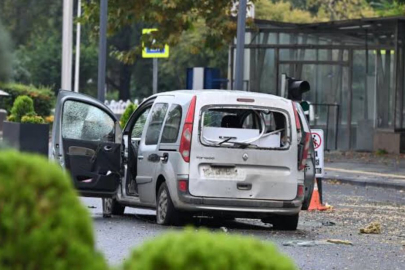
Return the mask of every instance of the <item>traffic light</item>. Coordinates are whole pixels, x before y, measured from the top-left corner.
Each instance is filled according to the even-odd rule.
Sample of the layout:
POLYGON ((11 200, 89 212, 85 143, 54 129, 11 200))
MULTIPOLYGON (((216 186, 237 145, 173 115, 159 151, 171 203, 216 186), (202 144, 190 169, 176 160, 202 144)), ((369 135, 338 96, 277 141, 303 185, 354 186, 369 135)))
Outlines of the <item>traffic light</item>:
POLYGON ((310 89, 310 84, 306 81, 297 80, 292 78, 288 78, 288 99, 296 101, 301 101, 302 99, 302 94, 309 91, 310 89))

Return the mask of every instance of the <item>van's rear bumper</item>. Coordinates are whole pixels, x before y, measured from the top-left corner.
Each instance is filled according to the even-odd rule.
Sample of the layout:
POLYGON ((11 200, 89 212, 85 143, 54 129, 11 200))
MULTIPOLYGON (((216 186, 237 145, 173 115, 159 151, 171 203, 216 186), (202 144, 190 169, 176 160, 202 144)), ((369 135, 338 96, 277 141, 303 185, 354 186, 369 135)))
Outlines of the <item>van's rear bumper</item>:
POLYGON ((261 213, 288 214, 298 214, 302 206, 302 199, 297 199, 290 201, 257 200, 247 199, 233 199, 223 198, 201 197, 196 197, 189 194, 179 192, 178 195, 179 202, 174 202, 178 209, 189 211, 207 210, 208 211, 219 211, 242 212, 261 213))

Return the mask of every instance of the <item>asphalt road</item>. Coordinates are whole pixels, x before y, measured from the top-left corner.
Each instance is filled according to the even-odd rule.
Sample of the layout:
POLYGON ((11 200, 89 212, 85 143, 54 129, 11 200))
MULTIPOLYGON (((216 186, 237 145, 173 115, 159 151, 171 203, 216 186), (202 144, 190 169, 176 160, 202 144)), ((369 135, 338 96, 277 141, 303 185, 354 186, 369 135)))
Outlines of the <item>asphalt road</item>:
MULTIPOLYGON (((265 241, 271 241, 277 244, 281 250, 292 257, 301 269, 377 269, 384 270, 405 269, 405 192, 389 189, 359 187, 334 183, 324 184, 324 201, 334 206, 334 210, 330 212, 301 212, 299 227, 296 232, 286 232, 272 230, 270 225, 266 225, 257 220, 251 220, 239 219, 227 222, 205 219, 195 220, 194 226, 207 228, 214 231, 221 231, 223 226, 231 234, 238 234, 249 235, 265 241), (374 221, 380 222, 382 229, 382 234, 359 234, 359 229, 374 221), (336 239, 350 241, 353 245, 324 243, 329 239, 336 239), (305 246, 296 245, 291 241, 297 241, 305 246)), ((93 217, 97 243, 97 247, 104 253, 110 264, 118 265, 129 255, 132 249, 140 245, 146 240, 157 236, 171 229, 182 229, 159 226, 154 223, 155 218, 154 211, 127 208, 124 216, 115 216, 109 219, 103 219, 101 212, 101 199, 83 198, 83 202, 87 205, 93 217)))

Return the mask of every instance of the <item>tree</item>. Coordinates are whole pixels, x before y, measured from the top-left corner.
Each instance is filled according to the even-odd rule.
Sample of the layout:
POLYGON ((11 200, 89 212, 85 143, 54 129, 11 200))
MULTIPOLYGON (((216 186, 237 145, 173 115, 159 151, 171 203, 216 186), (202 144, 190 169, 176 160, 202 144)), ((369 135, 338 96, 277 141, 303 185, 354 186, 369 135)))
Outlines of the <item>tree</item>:
MULTIPOLYGON (((178 43, 183 32, 193 28, 193 24, 198 20, 202 19, 209 30, 204 38, 206 44, 213 48, 218 48, 226 44, 234 37, 236 28, 236 21, 229 19, 231 8, 236 1, 222 0, 209 0, 205 1, 185 0, 162 1, 146 0, 117 0, 115 1, 110 1, 108 19, 108 31, 110 36, 121 31, 124 27, 133 25, 142 22, 147 26, 158 28, 160 30, 147 35, 142 36, 142 41, 149 47, 158 47, 166 43, 172 46, 178 43), (152 45, 154 39, 156 43, 152 45)), ((99 17, 99 0, 91 0, 84 4, 84 14, 83 21, 90 23, 97 29, 99 17)), ((141 46, 139 43, 128 50, 116 52, 115 55, 120 61, 127 63, 133 63, 141 50, 141 46)))
POLYGON ((13 60, 12 55, 10 38, 8 33, 0 21, 0 74, 0 81, 6 81, 11 77, 12 71, 11 67, 12 67, 13 60))
MULTIPOLYGON (((292 3, 285 1, 280 1, 274 2, 270 0, 258 0, 256 4, 256 18, 260 19, 264 19, 284 22, 305 23, 309 23, 314 21, 314 18, 309 11, 303 10, 298 8, 294 8, 292 3)), ((299 1, 294 1, 297 2, 297 7, 299 1)))
POLYGON ((316 10, 317 10, 317 21, 330 21, 337 20, 354 19, 368 17, 375 17, 376 15, 374 11, 371 7, 366 0, 338 0, 308 0, 308 5, 316 10))

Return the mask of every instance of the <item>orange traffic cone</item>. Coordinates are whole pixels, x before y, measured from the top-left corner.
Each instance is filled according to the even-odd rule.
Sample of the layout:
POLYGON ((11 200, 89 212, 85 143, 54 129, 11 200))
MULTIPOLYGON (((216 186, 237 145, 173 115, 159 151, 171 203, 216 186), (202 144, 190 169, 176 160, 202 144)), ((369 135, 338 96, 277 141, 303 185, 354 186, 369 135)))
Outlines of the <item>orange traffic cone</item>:
POLYGON ((328 209, 327 207, 323 206, 320 200, 320 197, 318 189, 317 181, 315 178, 315 181, 313 193, 311 199, 310 205, 308 209, 309 211, 320 210, 318 211, 323 211, 328 209))

